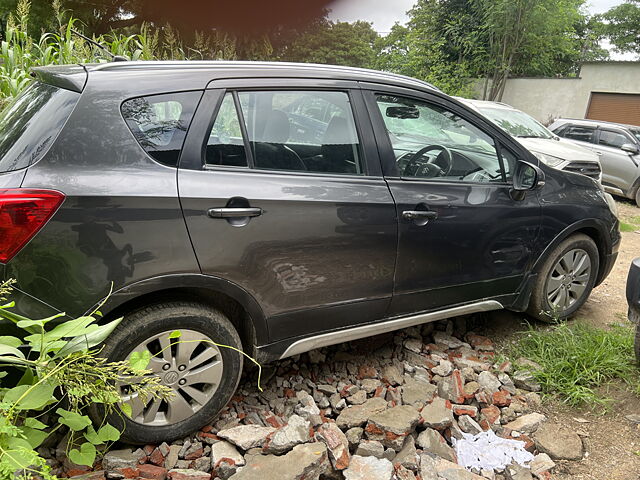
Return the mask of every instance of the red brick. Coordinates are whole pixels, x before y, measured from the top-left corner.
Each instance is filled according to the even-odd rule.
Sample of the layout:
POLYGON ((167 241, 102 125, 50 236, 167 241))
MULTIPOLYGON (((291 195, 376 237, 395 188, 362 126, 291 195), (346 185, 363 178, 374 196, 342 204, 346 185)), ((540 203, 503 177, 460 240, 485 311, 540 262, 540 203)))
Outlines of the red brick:
POLYGON ((501 412, 494 404, 485 408, 482 408, 481 411, 482 416, 488 421, 489 425, 492 425, 499 421, 500 416, 501 412))
POLYGON ((377 371, 374 367, 365 365, 360 365, 358 369, 358 379, 362 380, 363 379, 372 379, 377 377, 377 371))
POLYGON ((162 467, 148 464, 139 466, 139 476, 140 478, 156 480, 165 480, 167 473, 167 469, 162 467))
POLYGON ((511 396, 509 392, 503 390, 493 393, 492 398, 492 403, 497 406, 502 407, 508 407, 511 403, 511 396))
POLYGON ((154 465, 159 466, 163 465, 165 460, 165 458, 162 454, 159 449, 155 449, 150 455, 149 458, 149 462, 154 465))

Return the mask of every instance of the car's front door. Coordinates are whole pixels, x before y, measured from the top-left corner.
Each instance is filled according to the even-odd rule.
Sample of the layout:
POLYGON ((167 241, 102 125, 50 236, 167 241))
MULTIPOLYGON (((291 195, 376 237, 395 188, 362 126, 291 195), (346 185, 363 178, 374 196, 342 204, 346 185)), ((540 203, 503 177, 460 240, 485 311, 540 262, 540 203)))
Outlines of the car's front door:
POLYGON ((640 155, 634 155, 621 149, 622 145, 629 144, 635 144, 634 140, 624 132, 616 130, 604 128, 599 128, 597 135, 597 143, 594 150, 600 159, 603 172, 603 184, 610 185, 619 188, 627 194, 638 176, 640 155))
MULTIPOLYGON (((354 103, 363 101, 361 93, 346 83, 282 79, 242 88, 217 88, 207 91, 189 131, 179 169, 179 191, 186 222, 201 269, 206 274, 221 277, 241 287, 257 300, 266 316, 271 342, 383 318, 391 299, 397 238, 394 202, 382 176, 369 120, 358 118, 364 108, 354 109, 354 103)), ((232 83, 241 87, 241 79, 232 83)))
POLYGON ((399 226, 398 256, 391 315, 418 310, 430 310, 497 297, 508 301, 520 287, 524 276, 530 267, 541 220, 541 209, 535 193, 529 193, 523 198, 513 199, 510 176, 518 154, 517 148, 511 151, 478 125, 483 123, 467 110, 440 97, 397 90, 370 90, 365 93, 382 156, 386 179, 396 203, 399 226))

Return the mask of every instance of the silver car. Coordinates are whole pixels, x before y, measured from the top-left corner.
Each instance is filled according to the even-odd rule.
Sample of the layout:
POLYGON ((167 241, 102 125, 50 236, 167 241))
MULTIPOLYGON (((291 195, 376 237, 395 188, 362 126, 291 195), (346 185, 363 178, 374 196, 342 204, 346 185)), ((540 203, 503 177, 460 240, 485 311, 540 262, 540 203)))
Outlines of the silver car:
POLYGON ((557 119, 549 128, 557 135, 595 152, 599 157, 602 168, 602 183, 606 191, 612 194, 635 200, 636 204, 640 207, 640 127, 593 120, 557 119))
POLYGON ((601 167, 598 157, 589 149, 578 146, 572 142, 560 138, 528 114, 502 102, 465 99, 459 98, 459 100, 480 113, 511 135, 521 144, 536 156, 542 162, 556 169, 579 173, 590 177, 599 182, 602 176, 601 167))

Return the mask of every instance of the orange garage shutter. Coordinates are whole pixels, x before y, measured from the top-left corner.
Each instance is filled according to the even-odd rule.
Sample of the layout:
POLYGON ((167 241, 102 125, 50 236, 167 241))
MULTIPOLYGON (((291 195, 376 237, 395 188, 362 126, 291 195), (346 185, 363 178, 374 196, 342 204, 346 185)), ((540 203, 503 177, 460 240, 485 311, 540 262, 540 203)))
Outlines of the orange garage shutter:
POLYGON ((640 126, 640 94, 632 94, 600 93, 592 92, 586 118, 640 126))

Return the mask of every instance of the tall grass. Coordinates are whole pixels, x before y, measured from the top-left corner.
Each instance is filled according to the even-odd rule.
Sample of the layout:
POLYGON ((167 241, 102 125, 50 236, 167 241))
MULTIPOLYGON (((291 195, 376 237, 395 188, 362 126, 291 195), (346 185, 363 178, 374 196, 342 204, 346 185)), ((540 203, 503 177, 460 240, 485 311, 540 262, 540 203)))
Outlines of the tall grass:
MULTIPOLYGON (((0 108, 5 101, 21 92, 30 82, 30 69, 37 66, 100 62, 108 61, 108 57, 101 50, 74 34, 72 30, 82 30, 82 24, 62 9, 59 0, 54 0, 52 4, 58 28, 56 32, 43 33, 37 40, 27 34, 30 8, 30 0, 20 0, 14 14, 9 16, 5 35, 0 44, 0 108)), ((236 58, 236 40, 226 35, 218 33, 207 35, 198 32, 193 46, 185 46, 177 32, 169 24, 157 29, 143 24, 138 34, 126 35, 114 32, 92 38, 112 53, 133 60, 173 59, 178 60, 201 59, 223 59, 230 60, 236 58)), ((256 43, 256 56, 270 54, 270 46, 267 41, 265 44, 256 43)))
POLYGON ((631 384, 637 385, 639 378, 638 371, 633 362, 633 330, 626 326, 614 326, 610 329, 605 330, 577 321, 570 323, 563 323, 546 330, 537 330, 532 326, 518 341, 511 354, 527 358, 541 365, 542 369, 533 373, 545 392, 558 395, 564 402, 571 406, 588 405, 607 405, 607 400, 596 393, 596 388, 612 380, 621 379, 631 384))

